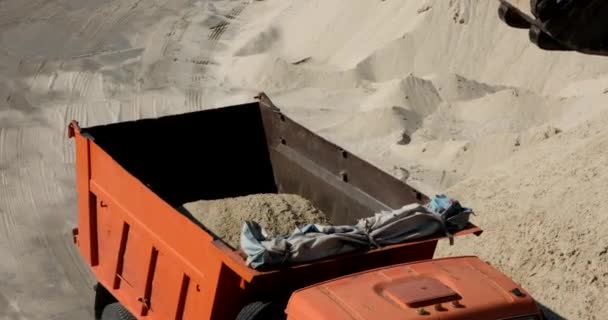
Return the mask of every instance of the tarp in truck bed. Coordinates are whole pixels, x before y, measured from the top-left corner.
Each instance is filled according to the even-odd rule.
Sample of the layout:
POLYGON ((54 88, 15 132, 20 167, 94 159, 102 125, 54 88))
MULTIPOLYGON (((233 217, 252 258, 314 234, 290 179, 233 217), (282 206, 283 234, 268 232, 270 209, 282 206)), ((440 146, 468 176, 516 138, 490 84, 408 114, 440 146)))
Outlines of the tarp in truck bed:
POLYGON ((355 225, 332 226, 326 225, 309 224, 300 229, 296 229, 291 235, 282 237, 268 238, 263 229, 254 221, 245 222, 242 229, 241 238, 241 247, 247 255, 247 264, 254 268, 263 268, 281 265, 308 262, 350 252, 399 243, 432 235, 442 231, 451 238, 451 233, 461 230, 469 223, 470 209, 461 207, 459 202, 442 195, 435 197, 425 206, 416 203, 405 206, 397 210, 380 212, 371 217, 362 219, 355 225))

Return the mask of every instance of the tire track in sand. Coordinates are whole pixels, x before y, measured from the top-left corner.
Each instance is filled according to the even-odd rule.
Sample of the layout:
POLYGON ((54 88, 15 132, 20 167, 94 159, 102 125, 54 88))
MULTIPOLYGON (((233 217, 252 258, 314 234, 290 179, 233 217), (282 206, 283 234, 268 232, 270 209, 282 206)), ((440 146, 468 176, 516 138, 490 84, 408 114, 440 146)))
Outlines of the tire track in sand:
POLYGON ((238 19, 242 12, 254 1, 242 1, 230 9, 227 13, 223 14, 225 19, 216 25, 209 28, 209 33, 206 45, 207 51, 206 55, 203 59, 189 60, 192 64, 192 76, 190 86, 187 90, 184 104, 187 109, 193 111, 203 109, 205 92, 201 87, 205 79, 206 74, 210 67, 216 65, 212 60, 213 55, 218 53, 218 46, 224 38, 224 35, 233 27, 238 24, 238 19))
MULTIPOLYGON (((54 198, 58 195, 66 194, 65 187, 60 184, 46 184, 42 183, 42 189, 34 195, 32 188, 29 189, 30 197, 39 197, 46 200, 45 202, 50 203, 50 206, 36 210, 40 221, 45 221, 45 225, 53 226, 53 232, 46 233, 43 240, 45 246, 55 261, 55 265, 58 266, 57 272, 63 273, 64 277, 76 293, 92 288, 93 282, 93 278, 92 273, 83 261, 72 242, 70 228, 66 228, 66 222, 62 221, 58 221, 56 210, 60 210, 56 206, 54 198)), ((51 181, 56 180, 56 170, 50 171, 42 162, 38 162, 38 168, 37 177, 30 176, 30 180, 51 181)), ((83 305, 88 303, 88 296, 84 295, 78 295, 78 298, 83 305)), ((73 211, 76 211, 76 196, 66 196, 73 199, 73 211)), ((73 219, 74 225, 77 221, 73 219)))
MULTIPOLYGON (((0 173, 0 203, 6 204, 0 208, 0 238, 3 244, 7 245, 11 249, 17 248, 22 245, 21 238, 12 236, 18 229, 18 225, 15 219, 15 214, 11 204, 16 195, 10 193, 11 187, 8 182, 6 176, 7 174, 3 169, 0 173)), ((5 130, 0 128, 0 157, 4 148, 3 148, 5 141, 5 130)))
MULTIPOLYGON (((82 9, 77 17, 62 12, 53 15, 52 20, 68 19, 73 29, 65 32, 76 33, 88 44, 74 51, 67 44, 61 53, 65 55, 66 68, 52 58, 45 64, 25 60, 19 68, 21 80, 35 82, 38 96, 43 96, 45 91, 54 93, 35 104, 34 114, 25 114, 15 121, 24 124, 19 128, 0 128, 0 223, 0 250, 4 255, 0 256, 0 319, 52 319, 65 314, 64 320, 81 319, 81 310, 91 310, 92 298, 90 270, 81 260, 79 253, 71 243, 69 228, 76 223, 76 195, 73 186, 74 145, 72 140, 65 140, 65 127, 71 119, 79 120, 82 126, 97 124, 114 104, 103 105, 94 100, 100 87, 94 73, 76 63, 70 63, 71 57, 80 56, 103 63, 95 49, 103 48, 107 52, 117 52, 124 49, 120 46, 113 48, 110 37, 123 31, 130 33, 137 23, 131 24, 131 20, 140 19, 139 13, 151 15, 150 10, 163 5, 158 2, 151 4, 138 0, 126 2, 113 1, 89 11, 82 9), (36 116, 43 116, 49 123, 39 126, 33 121, 36 116)), ((209 68, 213 66, 210 52, 216 50, 250 0, 227 9, 226 19, 231 22, 219 29, 200 32, 198 37, 182 37, 181 29, 194 27, 184 23, 180 19, 166 18, 163 13, 149 28, 166 32, 145 43, 152 31, 148 30, 136 30, 142 34, 133 42, 140 46, 153 46, 153 55, 140 60, 149 59, 153 74, 174 76, 184 72, 182 82, 169 84, 180 89, 197 89, 188 93, 186 98, 191 109, 200 108, 206 92, 198 88, 209 68), (180 68, 170 69, 171 44, 189 41, 190 48, 198 46, 201 38, 205 49, 213 49, 201 57, 200 52, 196 52, 186 59, 180 58, 180 68)), ((139 112, 139 116, 149 114, 148 104, 152 104, 155 115, 161 110, 175 111, 174 106, 181 103, 182 96, 161 98, 164 92, 147 92, 134 86, 133 92, 113 101, 124 110, 139 112)), ((36 6, 46 3, 51 7, 58 4, 58 0, 37 1, 36 6)), ((15 96, 31 94, 17 87, 15 96)), ((157 10, 173 15, 176 10, 169 8, 157 10)), ((130 80, 119 79, 115 82, 131 85, 130 80)), ((119 108, 113 115, 120 117, 121 113, 119 108)), ((33 2, 26 0, 25 7, 33 2)), ((237 2, 227 1, 227 6, 237 2)), ((78 1, 69 2, 77 6, 78 1)))

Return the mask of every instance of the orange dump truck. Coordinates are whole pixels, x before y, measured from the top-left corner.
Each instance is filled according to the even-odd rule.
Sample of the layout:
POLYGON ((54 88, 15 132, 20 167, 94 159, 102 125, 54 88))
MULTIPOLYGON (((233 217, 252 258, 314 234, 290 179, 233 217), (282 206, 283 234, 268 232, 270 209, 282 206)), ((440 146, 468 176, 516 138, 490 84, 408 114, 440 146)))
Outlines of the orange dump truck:
MULTIPOLYGON (((242 251, 234 250, 202 226, 176 209, 185 203, 202 199, 216 199, 262 193, 293 193, 307 198, 335 224, 351 224, 378 211, 400 208, 405 204, 428 201, 424 195, 345 150, 321 138, 284 115, 265 95, 261 93, 257 102, 184 114, 84 128, 73 122, 69 128, 69 136, 75 139, 78 204, 78 228, 74 229, 74 241, 96 277, 95 317, 103 319, 299 319, 379 319, 369 312, 376 310, 385 319, 505 319, 517 316, 530 316, 522 319, 537 319, 536 305, 524 290, 494 269, 472 257, 432 260, 436 245, 442 234, 362 252, 346 254, 305 264, 285 266, 272 270, 256 270, 247 266, 242 251), (447 311, 427 307, 441 304, 448 306, 447 311)), ((480 228, 470 224, 454 235, 481 234, 480 228)))

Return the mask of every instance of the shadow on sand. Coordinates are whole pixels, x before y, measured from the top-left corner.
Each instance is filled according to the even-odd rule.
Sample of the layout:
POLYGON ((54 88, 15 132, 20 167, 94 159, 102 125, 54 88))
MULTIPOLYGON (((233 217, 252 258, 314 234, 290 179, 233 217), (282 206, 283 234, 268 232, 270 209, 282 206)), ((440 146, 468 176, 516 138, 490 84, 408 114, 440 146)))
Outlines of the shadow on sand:
POLYGON ((567 318, 560 315, 556 312, 545 305, 541 303, 538 302, 539 305, 544 315, 546 320, 567 320, 567 318))

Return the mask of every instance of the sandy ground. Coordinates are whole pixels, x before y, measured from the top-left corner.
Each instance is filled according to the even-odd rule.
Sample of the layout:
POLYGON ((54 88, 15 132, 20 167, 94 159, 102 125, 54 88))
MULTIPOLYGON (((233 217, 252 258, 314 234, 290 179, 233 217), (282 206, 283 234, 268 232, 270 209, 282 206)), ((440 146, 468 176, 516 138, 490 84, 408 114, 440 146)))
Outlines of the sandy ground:
POLYGON ((545 53, 528 43, 526 32, 507 28, 496 17, 497 1, 466 0, 386 1, 318 0, 214 1, 155 0, 148 1, 0 0, 0 315, 0 319, 78 319, 90 317, 93 281, 70 242, 70 230, 75 224, 74 160, 72 143, 64 138, 68 121, 76 118, 83 126, 177 113, 250 101, 253 94, 262 89, 290 116, 391 173, 398 175, 428 194, 445 191, 477 210, 476 222, 487 231, 480 238, 457 241, 454 247, 441 246, 440 255, 477 253, 527 287, 556 319, 603 319, 608 317, 608 227, 603 197, 608 181, 608 58, 568 53, 545 53))

